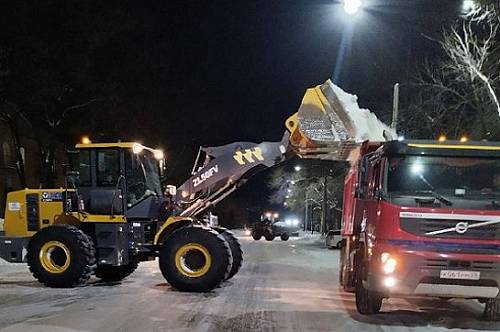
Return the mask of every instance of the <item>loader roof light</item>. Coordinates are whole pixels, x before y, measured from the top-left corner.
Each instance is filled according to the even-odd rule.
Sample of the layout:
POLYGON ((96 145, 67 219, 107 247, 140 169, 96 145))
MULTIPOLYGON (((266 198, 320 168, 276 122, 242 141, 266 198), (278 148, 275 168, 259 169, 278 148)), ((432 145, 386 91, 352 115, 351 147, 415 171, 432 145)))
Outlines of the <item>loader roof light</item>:
POLYGON ((344 4, 343 8, 345 12, 349 15, 353 15, 357 13, 362 6, 363 4, 361 0, 344 0, 344 4))
POLYGON ((459 141, 462 143, 464 143, 468 141, 468 137, 464 135, 462 136, 461 136, 459 141))
POLYGON ((160 160, 164 159, 164 152, 162 150, 156 149, 158 150, 154 150, 154 155, 155 159, 160 160))
POLYGON ((442 143, 446 141, 447 139, 446 135, 440 135, 438 139, 438 141, 442 143))
POLYGON ((91 144, 92 142, 88 136, 83 136, 81 139, 81 143, 84 144, 91 144))
POLYGON ((138 143, 134 143, 132 147, 133 153, 137 154, 141 153, 144 149, 144 145, 143 147, 142 145, 138 143))

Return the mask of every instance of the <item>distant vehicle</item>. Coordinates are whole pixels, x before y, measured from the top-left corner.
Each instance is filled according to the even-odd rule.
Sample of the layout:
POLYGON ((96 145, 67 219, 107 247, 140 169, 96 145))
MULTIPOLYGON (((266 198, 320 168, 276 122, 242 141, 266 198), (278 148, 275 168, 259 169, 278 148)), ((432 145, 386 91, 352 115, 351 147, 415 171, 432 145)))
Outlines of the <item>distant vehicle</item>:
POLYGON ((255 223, 253 225, 251 234, 254 240, 259 240, 263 237, 268 241, 273 241, 275 237, 279 236, 283 241, 287 241, 290 236, 290 230, 287 228, 285 223, 279 221, 275 222, 271 222, 270 220, 266 219, 255 223))
POLYGON ((340 250, 342 241, 343 238, 341 234, 341 230, 329 230, 327 233, 325 242, 327 247, 330 249, 336 248, 340 250))

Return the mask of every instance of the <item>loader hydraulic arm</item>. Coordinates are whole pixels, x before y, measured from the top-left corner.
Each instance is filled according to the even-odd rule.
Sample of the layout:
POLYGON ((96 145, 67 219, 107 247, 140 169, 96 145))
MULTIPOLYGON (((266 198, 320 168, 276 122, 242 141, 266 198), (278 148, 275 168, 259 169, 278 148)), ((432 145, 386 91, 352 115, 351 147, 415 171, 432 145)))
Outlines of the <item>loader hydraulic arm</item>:
POLYGON ((195 162, 192 172, 192 176, 177 189, 176 201, 182 210, 179 216, 194 217, 202 213, 225 198, 257 172, 276 165, 286 160, 288 149, 289 135, 287 131, 280 142, 263 142, 259 144, 250 142, 237 142, 221 146, 201 148, 195 162))

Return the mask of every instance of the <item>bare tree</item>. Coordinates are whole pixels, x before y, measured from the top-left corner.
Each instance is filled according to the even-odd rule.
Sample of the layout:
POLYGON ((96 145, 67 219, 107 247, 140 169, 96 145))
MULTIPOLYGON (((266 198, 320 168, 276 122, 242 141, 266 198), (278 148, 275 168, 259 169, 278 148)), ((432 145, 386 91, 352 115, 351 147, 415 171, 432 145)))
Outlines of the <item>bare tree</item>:
POLYGON ((498 60, 500 53, 500 44, 497 40, 500 23, 494 6, 476 7, 464 17, 463 21, 443 33, 439 41, 443 51, 443 59, 433 64, 426 62, 410 84, 410 99, 402 113, 404 131, 411 136, 429 138, 443 133, 455 138, 463 134, 479 139, 497 139, 500 135, 500 106, 498 94, 498 86, 500 82, 500 64, 498 60))

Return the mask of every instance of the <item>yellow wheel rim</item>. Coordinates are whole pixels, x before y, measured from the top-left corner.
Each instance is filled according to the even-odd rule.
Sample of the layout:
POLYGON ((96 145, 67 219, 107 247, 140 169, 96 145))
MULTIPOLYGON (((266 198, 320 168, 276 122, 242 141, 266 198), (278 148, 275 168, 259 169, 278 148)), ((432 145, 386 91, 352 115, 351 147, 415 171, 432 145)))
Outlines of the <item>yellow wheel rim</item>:
POLYGON ((211 255, 207 248, 201 244, 195 243, 189 243, 184 245, 178 249, 175 255, 175 263, 178 271, 184 275, 188 277, 195 278, 200 277, 206 274, 210 268, 212 264, 212 260, 211 255))
POLYGON ((46 271, 52 273, 56 274, 61 273, 67 270, 70 264, 71 260, 71 256, 68 247, 64 244, 58 241, 49 241, 44 244, 40 250, 39 255, 39 259, 42 266, 46 271))

